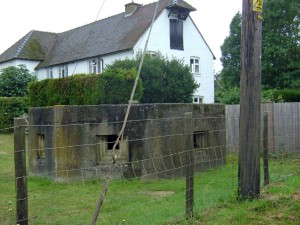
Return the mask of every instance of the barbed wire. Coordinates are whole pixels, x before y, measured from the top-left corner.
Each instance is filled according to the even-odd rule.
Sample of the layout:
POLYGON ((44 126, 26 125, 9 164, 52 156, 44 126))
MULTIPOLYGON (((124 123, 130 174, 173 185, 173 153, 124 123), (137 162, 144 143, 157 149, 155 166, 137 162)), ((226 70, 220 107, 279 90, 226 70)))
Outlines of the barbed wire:
MULTIPOLYGON (((195 191, 194 199, 196 212, 204 212, 215 200, 211 188, 215 184, 219 185, 219 181, 214 178, 220 169, 229 166, 229 173, 223 181, 229 191, 227 195, 233 196, 236 191, 237 177, 237 161, 228 161, 229 149, 224 145, 185 149, 178 147, 177 152, 161 151, 159 155, 148 154, 151 149, 143 155, 143 159, 133 159, 129 161, 127 157, 122 161, 118 162, 116 172, 120 174, 112 180, 112 190, 108 193, 103 213, 111 223, 122 223, 123 219, 130 222, 139 221, 145 217, 149 224, 152 217, 158 214, 169 213, 168 209, 160 208, 160 204, 163 204, 168 198, 172 202, 176 199, 181 199, 182 204, 177 212, 170 212, 171 216, 165 219, 171 219, 175 216, 184 217, 184 202, 190 200, 185 198, 186 191, 191 190, 195 191), (195 187, 186 189, 185 180, 185 171, 189 165, 195 168, 195 187), (135 182, 142 187, 139 193, 131 191, 119 189, 124 182, 130 186, 130 182, 135 182), (143 215, 139 210, 144 207, 154 208, 147 215, 143 215), (181 187, 171 188, 164 187, 167 182, 177 183, 181 187), (115 202, 124 202, 124 207, 112 209, 115 202), (159 191, 172 191, 171 195, 159 196, 159 191), (175 171, 181 171, 180 176, 167 176, 175 171), (185 155, 190 153, 194 153, 194 162, 185 155), (130 166, 131 173, 129 178, 125 173, 130 166), (148 185, 160 180, 154 187, 148 185), (140 202, 140 197, 148 200, 140 202), (205 175, 206 179, 202 180, 205 175)), ((97 166, 87 166, 80 168, 71 168, 61 169, 53 168, 45 172, 30 172, 25 176, 16 177, 8 171, 14 171, 12 164, 4 174, 0 174, 0 184, 12 187, 11 193, 6 193, 0 203, 0 209, 7 212, 11 207, 7 205, 9 201, 15 202, 15 193, 13 189, 16 180, 27 179, 30 187, 28 197, 19 199, 16 201, 29 201, 29 207, 43 202, 47 202, 48 207, 55 208, 57 199, 63 199, 66 194, 73 199, 80 198, 80 193, 74 192, 78 187, 93 195, 98 186, 103 184, 103 174, 97 166), (55 194, 51 192, 51 186, 47 187, 48 183, 58 190, 55 194), (63 180, 55 179, 61 173, 66 175, 63 180), (45 185, 45 190, 41 190, 37 185, 45 185), (87 172, 94 172, 92 178, 87 172), (74 180, 74 174, 79 175, 74 180), (40 192, 35 194, 36 188, 40 192)), ((42 148, 23 149, 15 152, 32 153, 43 150, 53 152, 68 149, 77 149, 84 155, 89 147, 96 147, 101 142, 87 143, 80 145, 72 145, 42 148)), ((176 139, 194 135, 194 132, 173 133, 137 138, 128 137, 127 143, 135 143, 143 141, 153 142, 170 138, 176 139)), ((300 148, 297 147, 299 134, 295 133, 299 129, 292 133, 282 132, 282 135, 275 135, 271 138, 282 138, 292 151, 285 154, 300 153, 300 148)), ((12 160, 15 153, 11 146, 6 147, 2 146, 9 134, 0 134, 0 160, 12 160)), ((0 214, 0 224, 14 224, 14 212, 8 211, 11 213, 0 214)), ((76 210, 91 214, 95 202, 75 205, 76 210)), ((40 224, 41 217, 31 210, 27 219, 32 224, 40 224)), ((297 122, 289 121, 285 122, 269 124, 270 128, 280 130, 280 124, 298 126, 297 122)), ((225 129, 216 129, 207 131, 210 135, 229 132, 225 129)), ((87 224, 90 218, 87 216, 77 224, 87 224)), ((228 117, 211 117, 211 119, 225 121, 228 117)), ((159 123, 170 118, 157 119, 152 123, 159 123)), ((40 127, 53 127, 57 124, 48 124, 40 127)), ((86 124, 70 124, 65 126, 82 126, 86 124)), ((175 120, 179 122, 186 117, 179 117, 175 120)), ((269 145, 269 150, 277 146, 269 145)), ((134 122, 143 123, 143 119, 134 122)), ((47 216, 51 218, 55 219, 52 214, 47 216)), ((197 118, 192 121, 196 121, 203 118, 197 118)), ((68 224, 68 218, 63 223, 68 224)), ((115 124, 109 122, 107 124, 115 124)))

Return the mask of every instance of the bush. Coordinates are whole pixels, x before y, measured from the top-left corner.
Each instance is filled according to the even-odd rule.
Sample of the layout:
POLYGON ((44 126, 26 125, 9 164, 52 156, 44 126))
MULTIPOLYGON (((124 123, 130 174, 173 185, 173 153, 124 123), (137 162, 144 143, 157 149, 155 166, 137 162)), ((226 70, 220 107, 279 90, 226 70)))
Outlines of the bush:
POLYGON ((298 89, 283 89, 279 90, 276 90, 274 93, 275 97, 277 98, 281 98, 283 102, 300 102, 300 90, 298 89))
MULTIPOLYGON (((34 107, 61 105, 87 105, 110 104, 115 104, 128 103, 129 99, 136 75, 136 71, 132 70, 116 69, 107 69, 102 75, 90 75, 80 74, 64 78, 54 79, 48 79, 32 83, 29 86, 30 106, 34 107)), ((142 85, 140 81, 139 83, 135 100, 140 100, 142 93, 142 85)))
POLYGON ((29 72, 25 65, 20 65, 16 67, 12 66, 5 68, 0 71, 0 96, 3 97, 27 97, 28 95, 28 85, 29 83, 37 80, 36 76, 33 74, 29 72))
MULTIPOLYGON (((118 104, 122 103, 127 104, 130 98, 137 74, 136 70, 132 69, 130 70, 118 68, 115 69, 107 68, 103 74, 102 73, 98 82, 100 93, 100 104, 118 104)), ((139 81, 135 93, 134 100, 140 101, 143 94, 143 88, 142 83, 143 82, 139 81)))
MULTIPOLYGON (((0 129, 3 129, 13 127, 14 118, 25 114, 28 113, 29 99, 28 97, 0 97, 0 129)), ((4 130, 1 132, 6 132, 10 130, 4 130)))
POLYGON ((83 105, 92 103, 91 96, 91 92, 95 91, 97 83, 98 75, 85 75, 82 74, 69 77, 56 79, 48 79, 36 82, 30 84, 29 87, 30 107, 35 107, 48 106, 61 105, 83 105))
POLYGON ((239 104, 240 102, 240 89, 236 87, 231 88, 226 90, 218 90, 216 94, 216 102, 224 104, 239 104))
MULTIPOLYGON (((145 103, 192 103, 192 96, 194 92, 198 87, 190 71, 189 67, 185 65, 182 61, 174 58, 171 60, 165 58, 160 54, 154 55, 146 55, 140 76, 144 86, 144 92, 140 102, 145 103)), ((140 54, 134 59, 116 60, 113 64, 108 66, 108 68, 138 69, 141 58, 140 54)))

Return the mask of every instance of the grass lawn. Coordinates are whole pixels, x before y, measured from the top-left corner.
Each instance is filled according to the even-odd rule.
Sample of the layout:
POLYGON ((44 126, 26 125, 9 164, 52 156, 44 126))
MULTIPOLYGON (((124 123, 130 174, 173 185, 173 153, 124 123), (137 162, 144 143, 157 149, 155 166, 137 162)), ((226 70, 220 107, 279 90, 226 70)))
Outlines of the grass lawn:
MULTIPOLYGON (((240 202, 236 200, 237 170, 237 157, 230 154, 227 165, 195 176, 195 215, 193 220, 188 221, 184 220, 185 210, 185 179, 180 179, 143 181, 145 180, 120 180, 111 182, 103 207, 100 212, 98 224, 300 224, 300 160, 296 158, 281 158, 270 161, 271 184, 267 187, 262 189, 260 200, 240 202)), ((38 177, 28 177, 29 208, 29 224, 52 225, 85 225, 90 223, 98 199, 104 182, 96 180, 67 183, 57 183, 38 177)), ((0 225, 14 225, 15 215, 15 190, 13 156, 13 135, 0 135, 0 225)))

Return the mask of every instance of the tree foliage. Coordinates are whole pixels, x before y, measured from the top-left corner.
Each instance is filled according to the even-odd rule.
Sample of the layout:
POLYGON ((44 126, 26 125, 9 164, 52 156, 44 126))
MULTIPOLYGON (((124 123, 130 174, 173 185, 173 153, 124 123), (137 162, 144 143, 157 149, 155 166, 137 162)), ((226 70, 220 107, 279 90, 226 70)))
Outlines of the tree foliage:
POLYGON ((28 84, 32 82, 37 80, 37 79, 36 75, 29 72, 25 65, 20 65, 16 67, 13 66, 5 68, 0 71, 0 96, 3 97, 23 97, 28 96, 29 92, 28 91, 28 84))
POLYGON ((0 129, 4 129, 0 131, 1 132, 10 132, 14 130, 12 129, 5 129, 6 128, 10 128, 14 126, 14 118, 25 114, 28 113, 29 102, 29 98, 27 97, 0 97, 0 129))
POLYGON ((223 68, 220 74, 221 78, 221 81, 225 88, 232 87, 239 87, 240 77, 240 66, 241 44, 241 21, 242 17, 240 13, 238 12, 233 18, 231 23, 230 26, 230 35, 225 39, 224 43, 221 47, 222 55, 220 60, 221 60, 223 67, 223 68))
MULTIPOLYGON (((263 23, 262 44, 262 84, 264 89, 271 89, 296 88, 300 88, 300 4, 299 0, 264 0, 264 10, 263 15, 264 19, 263 23)), ((221 80, 220 84, 226 89, 235 87, 239 87, 240 73, 241 36, 241 21, 242 17, 240 13, 237 13, 232 20, 230 27, 230 34, 225 40, 221 47, 222 53, 221 61, 223 65, 223 69, 221 72, 221 80)))
POLYGON ((262 82, 265 88, 300 88, 300 0, 266 0, 265 5, 263 29, 263 47, 262 70, 262 82))
MULTIPOLYGON (((146 55, 140 76, 143 83, 144 88, 144 92, 141 101, 143 103, 192 103, 192 93, 196 90, 198 86, 195 81, 192 75, 188 66, 184 65, 182 61, 174 58, 170 60, 164 57, 159 54, 155 55, 146 55)), ((141 59, 141 55, 139 55, 134 59, 117 60, 108 68, 114 68, 137 69, 139 65, 141 59)))

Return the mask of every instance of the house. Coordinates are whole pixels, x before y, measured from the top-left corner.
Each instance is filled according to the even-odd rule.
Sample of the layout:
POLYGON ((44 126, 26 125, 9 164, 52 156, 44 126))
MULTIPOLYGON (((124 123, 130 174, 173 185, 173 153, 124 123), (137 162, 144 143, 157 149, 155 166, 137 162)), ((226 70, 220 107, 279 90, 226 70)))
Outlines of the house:
MULTIPOLYGON (((106 65, 110 64, 117 59, 134 58, 139 51, 143 50, 148 34, 157 3, 145 5, 132 2, 125 5, 125 12, 61 33, 53 33, 37 31, 31 31, 3 53, 0 56, 0 69, 10 66, 15 66, 21 64, 25 64, 30 71, 36 71, 39 79, 66 77, 73 74, 84 73, 93 73, 100 74, 105 69, 106 65)), ((180 0, 161 0, 158 9, 147 49, 152 54, 158 52, 170 58, 175 57, 183 60, 185 64, 189 65, 196 81, 200 86, 194 94, 194 103, 214 103, 214 80, 213 61, 215 57, 189 14, 196 9, 184 1, 180 0)))

